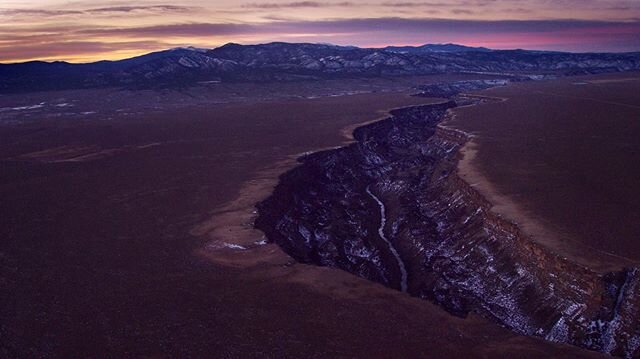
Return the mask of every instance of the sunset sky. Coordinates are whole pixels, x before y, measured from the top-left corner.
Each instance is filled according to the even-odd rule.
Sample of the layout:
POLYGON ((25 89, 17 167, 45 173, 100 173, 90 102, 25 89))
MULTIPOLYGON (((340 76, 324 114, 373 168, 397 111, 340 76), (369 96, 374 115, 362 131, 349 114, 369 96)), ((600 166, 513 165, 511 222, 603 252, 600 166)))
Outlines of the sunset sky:
POLYGON ((640 0, 452 0, 404 1, 370 0, 330 1, 228 0, 167 2, 146 0, 126 1, 0 0, 0 62, 13 62, 37 59, 79 62, 123 58, 177 46, 215 47, 228 42, 247 44, 275 41, 300 42, 316 42, 373 47, 449 42, 500 49, 518 48, 571 51, 640 51, 640 0))

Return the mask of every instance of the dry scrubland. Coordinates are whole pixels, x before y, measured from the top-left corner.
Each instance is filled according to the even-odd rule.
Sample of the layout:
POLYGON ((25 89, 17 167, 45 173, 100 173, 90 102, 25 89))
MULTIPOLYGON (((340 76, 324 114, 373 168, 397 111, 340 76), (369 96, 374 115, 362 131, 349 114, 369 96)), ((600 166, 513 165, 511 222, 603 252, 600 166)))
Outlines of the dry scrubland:
POLYGON ((609 269, 640 263, 640 171, 637 166, 640 158, 640 73, 621 73, 539 82, 524 83, 483 91, 485 95, 508 98, 507 101, 456 109, 456 117, 446 124, 476 135, 465 151, 474 160, 463 162, 463 174, 497 205, 495 209, 517 222, 538 239, 564 254, 591 266, 609 269))
MULTIPOLYGON (((344 129, 381 117, 382 110, 429 101, 406 96, 394 81, 395 92, 309 99, 275 98, 261 94, 238 103, 173 105, 171 92, 160 97, 146 96, 156 110, 111 116, 109 121, 98 112, 89 118, 37 115, 11 119, 0 126, 0 221, 0 291, 5 294, 0 297, 0 355, 27 357, 43 355, 68 356, 123 355, 226 356, 350 356, 498 355, 539 356, 551 353, 568 356, 595 354, 533 338, 521 337, 473 315, 466 319, 453 318, 434 305, 332 269, 295 264, 274 245, 264 245, 235 262, 216 261, 197 253, 213 239, 205 228, 254 181, 275 182, 278 172, 291 165, 291 155, 344 143, 344 129)), ((99 96, 67 92, 38 94, 36 98, 74 97, 99 104, 99 96)), ((124 103, 131 94, 110 93, 124 103)), ((219 253, 233 257, 237 251, 222 248, 219 253)), ((10 97, 2 97, 3 106, 12 106, 10 97)), ((228 230, 235 230, 243 224, 234 223, 228 230)))

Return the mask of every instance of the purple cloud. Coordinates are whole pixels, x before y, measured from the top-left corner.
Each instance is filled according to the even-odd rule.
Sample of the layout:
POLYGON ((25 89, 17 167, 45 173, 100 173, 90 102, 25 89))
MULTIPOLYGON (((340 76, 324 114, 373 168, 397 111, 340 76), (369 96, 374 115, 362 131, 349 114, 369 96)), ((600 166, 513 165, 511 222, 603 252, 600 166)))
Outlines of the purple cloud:
POLYGON ((328 2, 306 1, 296 1, 298 2, 278 3, 249 3, 242 5, 243 8, 256 9, 275 9, 298 8, 309 8, 332 7, 346 7, 357 6, 357 4, 350 2, 338 2, 334 3, 328 2))
POLYGON ((567 51, 640 51, 640 21, 627 22, 570 20, 489 21, 441 19, 368 18, 318 21, 299 21, 283 19, 261 23, 188 23, 133 27, 116 27, 58 26, 29 29, 21 27, 0 26, 0 37, 3 41, 0 45, 0 60, 27 58, 45 58, 75 53, 81 54, 106 53, 120 49, 133 50, 138 43, 140 52, 148 50, 158 50, 171 46, 162 40, 171 36, 173 43, 188 44, 194 42, 201 44, 208 42, 214 47, 224 42, 238 42, 242 39, 249 39, 253 42, 288 41, 303 42, 332 42, 337 44, 373 47, 392 45, 411 45, 452 42, 466 45, 496 48, 519 48, 567 51), (96 38, 112 38, 111 43, 90 40, 96 38))

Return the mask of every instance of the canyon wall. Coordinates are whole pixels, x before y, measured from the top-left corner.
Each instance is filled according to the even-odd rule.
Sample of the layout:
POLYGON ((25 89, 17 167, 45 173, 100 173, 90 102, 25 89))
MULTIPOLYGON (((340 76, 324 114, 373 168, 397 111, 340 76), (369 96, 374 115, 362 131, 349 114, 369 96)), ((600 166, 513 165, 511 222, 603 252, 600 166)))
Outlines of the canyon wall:
POLYGON ((640 355, 640 270, 632 268, 603 275, 558 256, 527 238, 519 229, 490 210, 491 204, 457 175, 457 164, 460 158, 459 150, 468 139, 465 133, 438 126, 457 102, 451 101, 440 104, 419 106, 394 110, 387 119, 358 128, 354 133, 355 142, 345 147, 319 152, 303 157, 299 166, 282 175, 279 184, 270 197, 258 205, 259 215, 254 225, 299 262, 339 268, 365 278, 438 304, 452 314, 463 317, 472 311, 488 317, 521 334, 537 336, 615 355, 629 357, 640 355))

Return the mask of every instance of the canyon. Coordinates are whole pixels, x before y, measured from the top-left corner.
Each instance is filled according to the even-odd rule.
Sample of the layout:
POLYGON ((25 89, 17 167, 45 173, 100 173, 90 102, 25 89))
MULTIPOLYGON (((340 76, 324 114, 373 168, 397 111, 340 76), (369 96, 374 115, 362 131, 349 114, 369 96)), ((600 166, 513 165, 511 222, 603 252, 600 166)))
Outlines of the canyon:
POLYGON ((463 317, 475 312, 520 334, 541 337, 549 341, 569 344, 617 356, 632 357, 640 355, 640 269, 633 267, 603 273, 577 263, 556 253, 529 238, 518 226, 491 210, 492 206, 479 192, 458 176, 457 165, 461 158, 459 151, 469 139, 469 134, 441 125, 456 106, 475 105, 499 99, 465 95, 461 92, 503 84, 467 81, 423 88, 422 96, 442 95, 448 99, 436 104, 412 106, 393 110, 386 119, 359 127, 353 133, 354 143, 341 147, 305 155, 299 159, 301 164, 282 175, 272 195, 259 204, 255 226, 298 262, 342 269, 356 275, 437 304, 453 315, 463 317))

